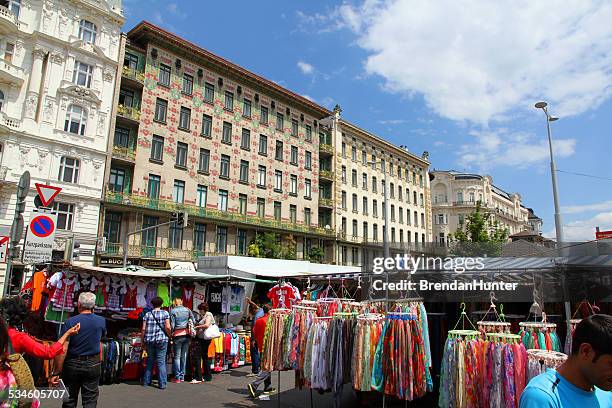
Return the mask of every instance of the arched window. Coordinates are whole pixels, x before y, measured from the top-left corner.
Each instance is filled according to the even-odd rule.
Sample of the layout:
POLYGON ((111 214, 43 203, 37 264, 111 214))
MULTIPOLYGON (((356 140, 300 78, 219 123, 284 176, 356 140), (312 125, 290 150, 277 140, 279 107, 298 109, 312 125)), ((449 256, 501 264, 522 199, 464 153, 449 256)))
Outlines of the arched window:
POLYGON ((5 97, 3 92, 2 91, 1 89, 0 92, 0 110, 1 112, 5 101, 5 97))
POLYGON ((1 5, 9 9, 14 15, 18 17, 20 13, 21 5, 21 0, 2 0, 4 1, 0 1, 0 5, 1 5))
POLYGON ((95 24, 84 19, 80 21, 79 28, 79 39, 83 40, 84 43, 89 43, 94 44, 96 40, 97 28, 95 24))
POLYGON ((84 135, 86 125, 87 113, 85 109, 77 105, 70 105, 67 110, 64 131, 70 132, 75 134, 84 135))
POLYGON ((79 170, 80 166, 80 161, 75 158, 64 156, 62 156, 60 164, 58 180, 63 182, 72 183, 78 183, 79 170))

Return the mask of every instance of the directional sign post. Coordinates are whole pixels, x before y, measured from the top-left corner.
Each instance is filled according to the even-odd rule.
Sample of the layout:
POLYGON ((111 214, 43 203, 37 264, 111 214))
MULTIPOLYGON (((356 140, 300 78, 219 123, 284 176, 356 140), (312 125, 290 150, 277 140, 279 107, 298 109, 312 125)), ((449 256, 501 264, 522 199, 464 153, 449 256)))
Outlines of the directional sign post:
POLYGON ((0 263, 6 263, 8 258, 9 237, 10 236, 0 236, 0 263))
POLYGON ((56 214, 46 213, 42 213, 33 212, 31 216, 23 251, 23 262, 27 264, 34 264, 51 262, 52 258, 52 254, 57 218, 56 214))

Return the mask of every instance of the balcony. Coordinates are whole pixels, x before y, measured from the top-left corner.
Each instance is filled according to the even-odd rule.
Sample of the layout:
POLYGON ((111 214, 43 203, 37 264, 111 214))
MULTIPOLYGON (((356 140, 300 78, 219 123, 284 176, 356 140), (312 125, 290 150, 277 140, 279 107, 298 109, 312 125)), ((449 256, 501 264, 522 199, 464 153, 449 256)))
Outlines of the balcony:
POLYGON ((266 219, 255 216, 236 213, 201 207, 194 205, 176 203, 170 200, 154 199, 144 196, 124 194, 112 191, 107 191, 105 198, 106 202, 160 211, 174 212, 177 211, 185 211, 191 216, 201 217, 217 221, 226 222, 275 229, 292 232, 334 237, 334 231, 327 231, 323 228, 274 220, 275 219, 266 219))
POLYGON ((16 130, 20 128, 21 126, 21 120, 8 117, 4 112, 0 112, 0 128, 2 127, 7 128, 10 130, 16 130))
POLYGON ((477 201, 455 201, 452 203, 454 207, 455 206, 472 207, 476 207, 477 203, 477 201))
POLYGON ((334 172, 327 170, 321 170, 319 174, 320 179, 322 179, 330 181, 334 181, 334 172))
POLYGON ((1 31, 6 31, 15 30, 19 29, 19 21, 17 16, 10 10, 6 7, 0 5, 0 29, 4 29, 1 31))
MULTIPOLYGON (((141 245, 128 245, 128 257, 132 258, 137 257, 161 259, 192 261, 197 260, 197 257, 201 255, 201 251, 189 250, 173 248, 165 248, 141 245)), ((98 252, 98 255, 115 256, 124 256, 123 244, 119 243, 107 243, 105 250, 98 252)))
POLYGON ((24 79, 24 70, 21 68, 14 65, 10 62, 5 60, 0 60, 0 82, 3 82, 19 86, 23 83, 24 79))
POLYGON ((334 204, 333 200, 329 198, 325 198, 319 197, 319 206, 329 208, 334 208, 334 204))
POLYGON ((127 66, 123 66, 122 69, 122 77, 136 82, 142 85, 144 81, 144 72, 138 71, 140 70, 133 69, 127 66))
POLYGON ((117 113, 118 115, 124 118, 132 121, 139 122, 141 114, 139 109, 135 107, 131 107, 122 105, 118 105, 117 113))
POLYGON ((325 153, 329 155, 333 155, 334 153, 334 149, 332 145, 328 144, 319 144, 319 152, 321 153, 325 153))
POLYGON ((133 148, 129 147, 113 146, 112 152, 112 156, 114 159, 125 160, 123 161, 134 162, 135 160, 136 154, 136 150, 133 148))

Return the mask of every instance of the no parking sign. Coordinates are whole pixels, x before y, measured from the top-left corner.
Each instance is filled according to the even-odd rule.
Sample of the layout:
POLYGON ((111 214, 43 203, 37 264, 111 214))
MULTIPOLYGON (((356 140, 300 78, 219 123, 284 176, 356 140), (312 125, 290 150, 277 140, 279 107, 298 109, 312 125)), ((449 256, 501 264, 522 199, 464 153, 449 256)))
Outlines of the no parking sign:
POLYGON ((49 213, 41 213, 33 212, 30 218, 30 222, 28 227, 23 254, 23 263, 30 264, 44 263, 51 262, 52 258, 52 253, 57 220, 57 215, 49 213))

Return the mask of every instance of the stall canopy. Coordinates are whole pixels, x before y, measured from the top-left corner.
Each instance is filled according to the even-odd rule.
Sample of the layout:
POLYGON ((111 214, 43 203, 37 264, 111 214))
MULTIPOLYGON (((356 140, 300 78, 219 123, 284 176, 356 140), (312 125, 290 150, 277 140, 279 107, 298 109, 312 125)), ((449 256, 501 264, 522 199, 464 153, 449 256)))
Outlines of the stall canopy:
POLYGON ((198 260, 198 272, 202 272, 210 275, 214 275, 217 279, 221 276, 225 276, 231 279, 257 280, 256 276, 279 279, 284 277, 289 278, 308 277, 306 276, 336 275, 353 274, 361 271, 361 267, 353 267, 332 265, 312 263, 308 261, 287 260, 234 256, 217 256, 213 257, 200 257, 198 260))
POLYGON ((117 268, 108 268, 93 266, 86 262, 77 262, 72 263, 72 270, 79 272, 100 273, 134 277, 150 278, 193 279, 204 279, 218 278, 218 277, 186 268, 177 268, 165 270, 153 270, 140 267, 128 267, 127 269, 117 268))

